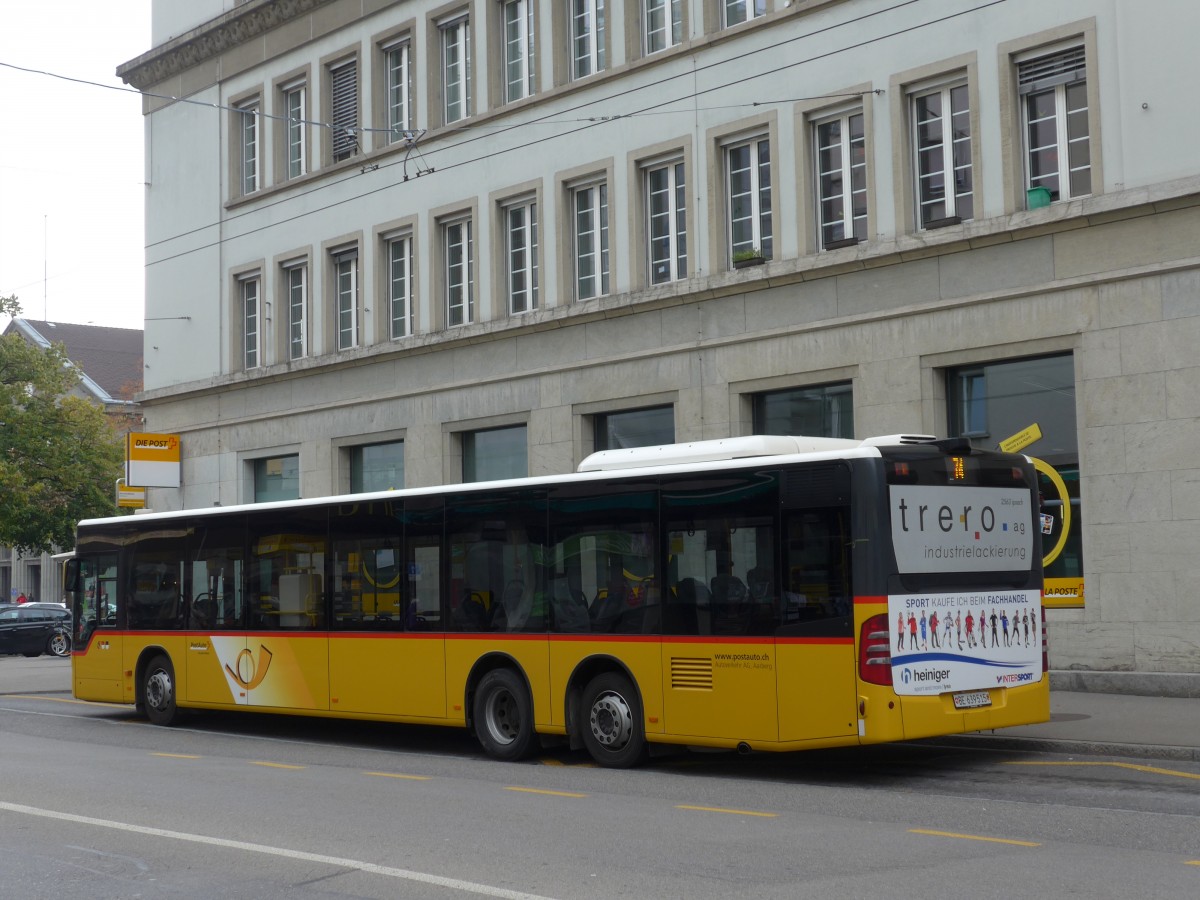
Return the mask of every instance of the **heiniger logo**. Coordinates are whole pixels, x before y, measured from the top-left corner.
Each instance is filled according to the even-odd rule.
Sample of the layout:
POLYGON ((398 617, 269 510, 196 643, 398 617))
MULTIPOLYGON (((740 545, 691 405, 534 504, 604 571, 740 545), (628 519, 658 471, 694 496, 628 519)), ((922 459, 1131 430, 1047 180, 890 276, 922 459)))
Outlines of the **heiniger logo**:
POLYGON ((912 682, 920 683, 927 682, 939 683, 950 677, 950 670, 946 669, 920 670, 913 670, 907 667, 902 670, 901 677, 903 683, 908 684, 912 682))

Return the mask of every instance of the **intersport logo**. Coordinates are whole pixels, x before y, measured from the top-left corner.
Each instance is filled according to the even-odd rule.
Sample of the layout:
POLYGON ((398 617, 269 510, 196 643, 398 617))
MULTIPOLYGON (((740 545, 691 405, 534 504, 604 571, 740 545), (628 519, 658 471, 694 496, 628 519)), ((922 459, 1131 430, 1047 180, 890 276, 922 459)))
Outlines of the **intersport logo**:
POLYGON ((1001 675, 997 676, 997 684, 1012 684, 1033 681, 1033 673, 1025 673, 1001 675))

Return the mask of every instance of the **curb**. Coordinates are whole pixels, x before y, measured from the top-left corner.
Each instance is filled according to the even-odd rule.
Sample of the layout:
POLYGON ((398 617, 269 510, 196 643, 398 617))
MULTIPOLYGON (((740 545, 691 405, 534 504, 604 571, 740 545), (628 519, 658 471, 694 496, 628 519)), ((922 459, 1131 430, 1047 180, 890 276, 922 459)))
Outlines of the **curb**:
POLYGON ((1189 762, 1200 762, 1200 748, 1178 746, 1038 738, 998 737, 987 735, 960 735, 923 739, 916 742, 930 746, 946 746, 962 748, 1002 750, 1024 752, 1044 752, 1143 759, 1158 759, 1189 762))

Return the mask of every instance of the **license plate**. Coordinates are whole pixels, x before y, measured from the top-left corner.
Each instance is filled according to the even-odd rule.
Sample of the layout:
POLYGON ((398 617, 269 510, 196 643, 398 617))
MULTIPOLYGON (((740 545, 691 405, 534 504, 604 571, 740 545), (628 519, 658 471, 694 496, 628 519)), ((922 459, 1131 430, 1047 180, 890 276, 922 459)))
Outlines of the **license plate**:
POLYGON ((953 702, 956 709, 969 709, 983 707, 991 705, 990 693, 987 691, 975 691, 971 692, 963 692, 953 694, 953 702))

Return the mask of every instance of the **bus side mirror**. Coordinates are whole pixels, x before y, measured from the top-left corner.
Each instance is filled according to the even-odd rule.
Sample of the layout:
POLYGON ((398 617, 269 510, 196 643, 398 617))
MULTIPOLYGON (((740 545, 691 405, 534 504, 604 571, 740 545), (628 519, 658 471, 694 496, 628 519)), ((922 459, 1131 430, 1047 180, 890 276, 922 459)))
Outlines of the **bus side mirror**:
POLYGON ((63 588, 64 592, 78 592, 80 583, 81 561, 75 557, 67 561, 64 576, 64 581, 63 588))

